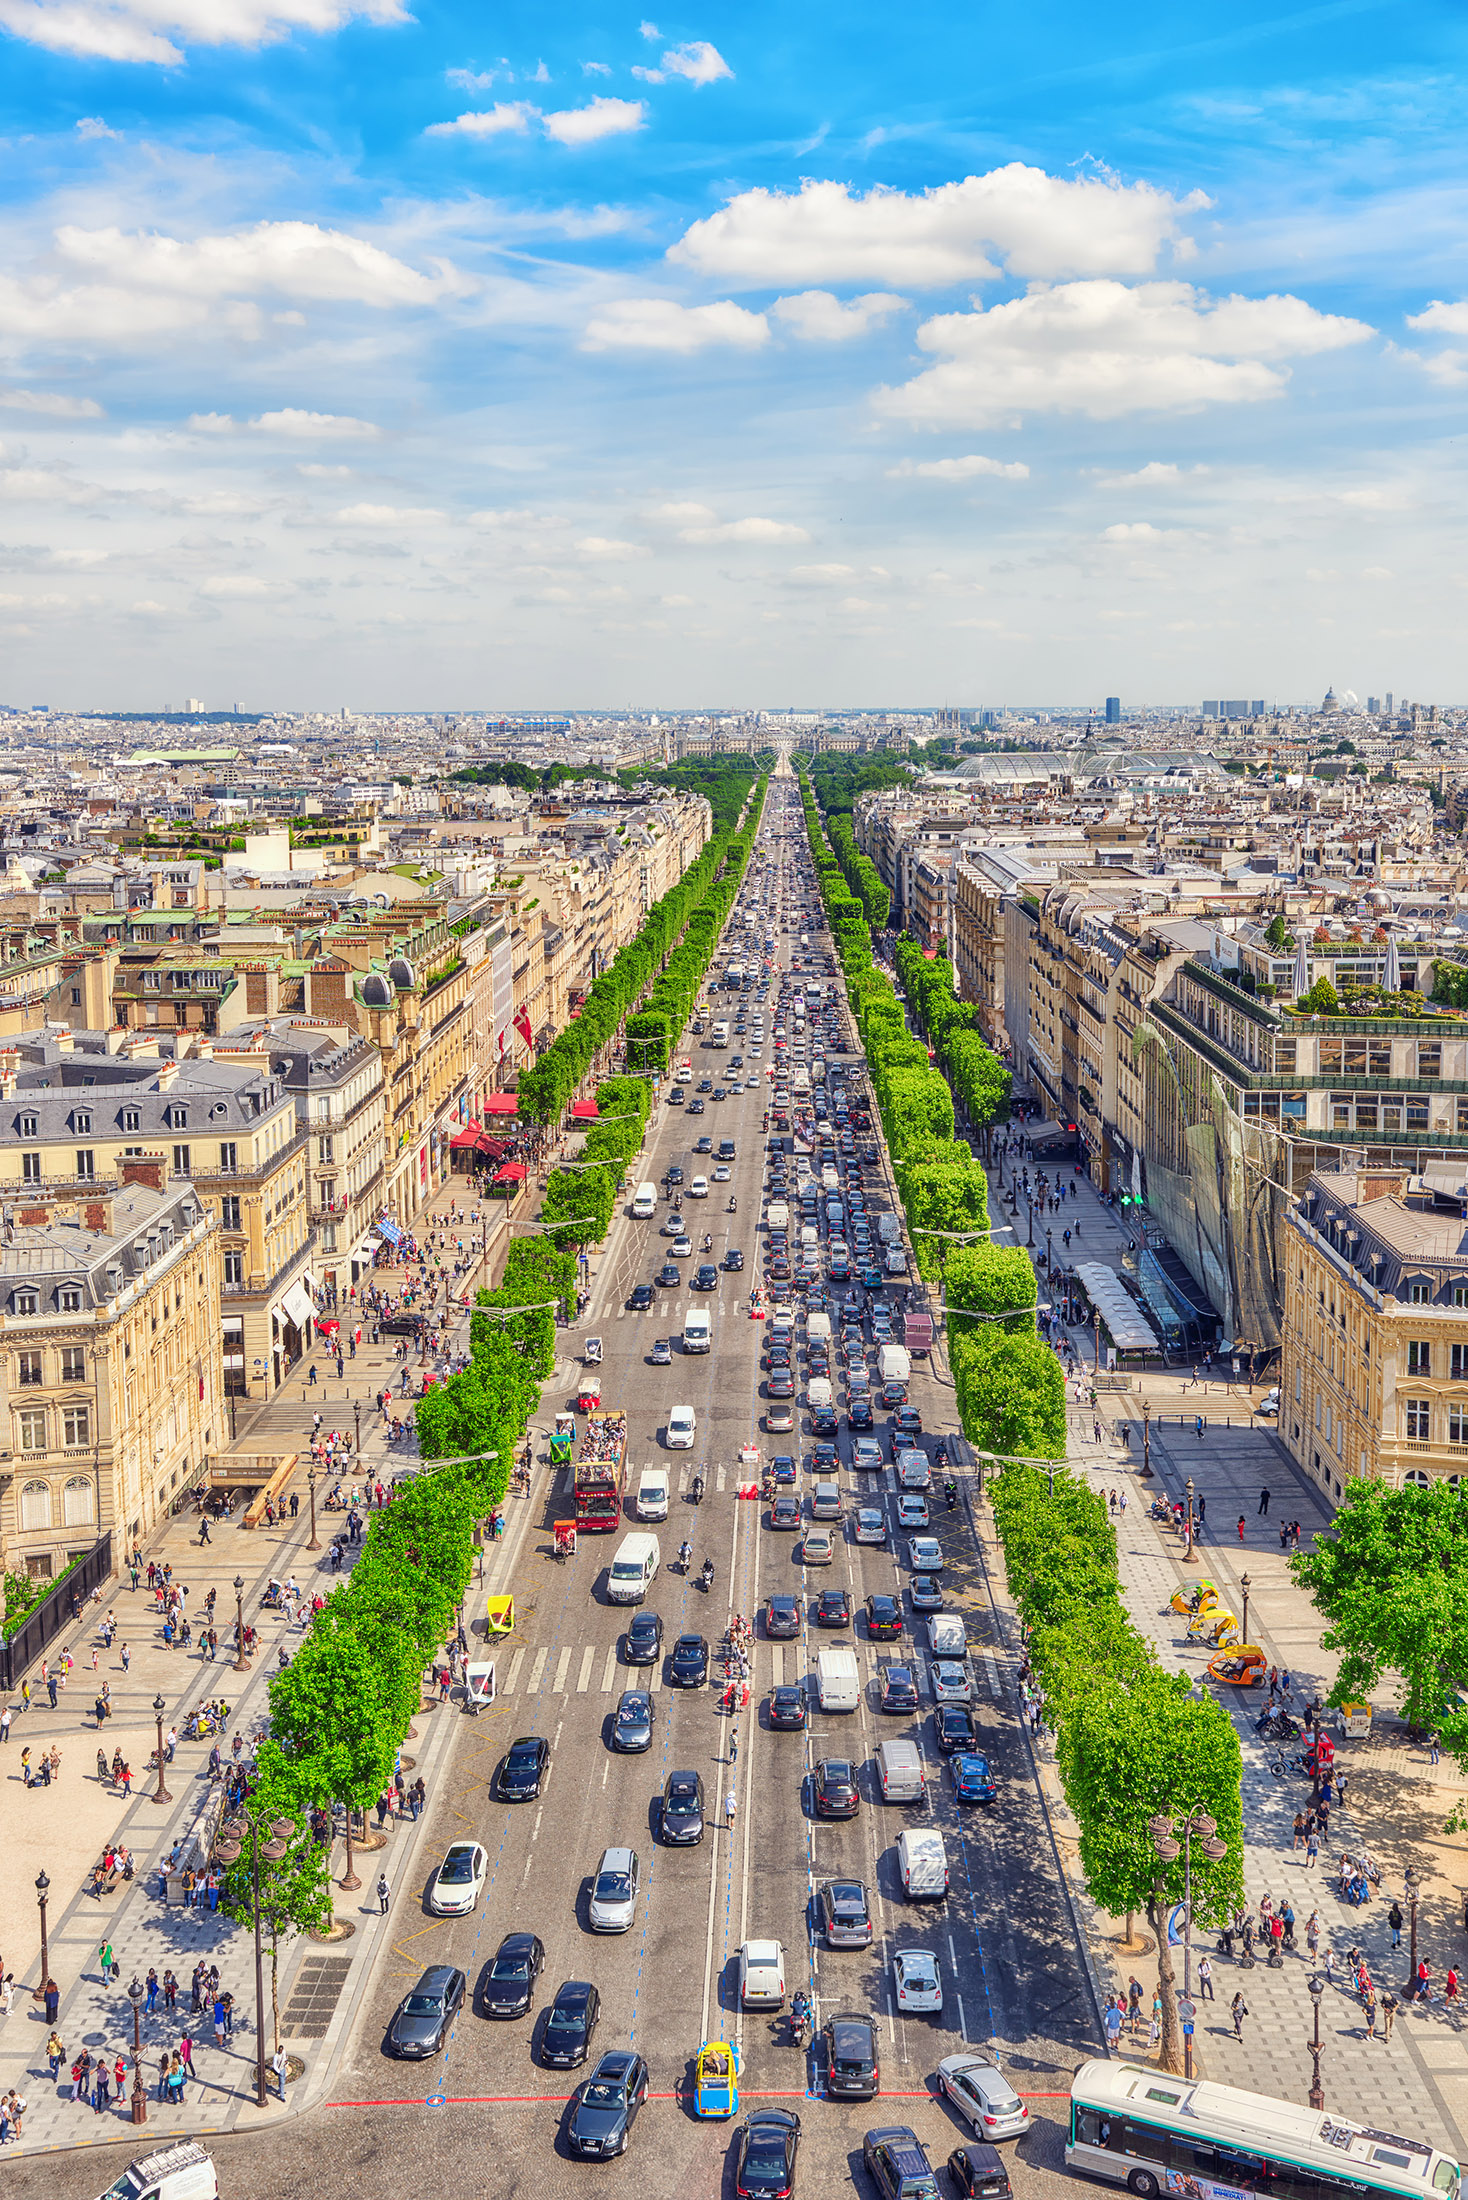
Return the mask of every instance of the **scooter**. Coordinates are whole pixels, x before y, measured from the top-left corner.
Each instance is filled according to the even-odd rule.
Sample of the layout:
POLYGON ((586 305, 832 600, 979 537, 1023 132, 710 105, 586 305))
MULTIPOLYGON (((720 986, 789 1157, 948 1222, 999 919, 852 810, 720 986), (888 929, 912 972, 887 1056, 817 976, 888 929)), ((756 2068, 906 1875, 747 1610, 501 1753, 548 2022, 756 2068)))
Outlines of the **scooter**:
POLYGON ((733 1214, 737 1212, 737 1198, 731 1194, 727 1204, 727 1212, 733 1214))
POLYGON ((808 1999, 803 1993, 798 1993, 792 2000, 789 2018, 790 2045, 798 2049, 805 2048, 810 2024, 810 2007, 808 1999))
POLYGON ((715 1573, 713 1562, 706 1559, 699 1576, 700 1587, 706 1594, 710 1592, 713 1585, 715 1573))

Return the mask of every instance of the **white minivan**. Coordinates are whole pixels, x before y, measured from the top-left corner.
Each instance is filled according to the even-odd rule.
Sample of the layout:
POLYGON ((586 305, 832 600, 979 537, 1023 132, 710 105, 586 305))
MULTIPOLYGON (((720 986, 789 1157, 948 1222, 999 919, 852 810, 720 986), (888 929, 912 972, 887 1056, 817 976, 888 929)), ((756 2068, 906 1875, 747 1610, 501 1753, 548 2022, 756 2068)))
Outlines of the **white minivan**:
POLYGON ((669 1472, 659 1467, 653 1467, 643 1471, 639 1479, 635 1504, 636 1516, 642 1520, 666 1520, 669 1510, 669 1472))
POLYGON ((625 1537, 614 1556, 608 1574, 607 1593, 610 1601, 618 1603, 641 1603, 659 1568, 660 1548, 657 1537, 649 1532, 632 1532, 625 1537))
POLYGON ((697 1427, 695 1409, 688 1405, 675 1405, 670 1409, 666 1426, 666 1442, 669 1449, 692 1449, 696 1439, 697 1427))
POLYGON ((943 1900, 948 1893, 949 1875, 945 1848, 941 1833, 929 1827, 907 1828, 897 1837, 897 1858, 902 1884, 909 1900, 943 1900))
POLYGON ((655 1214, 657 1206, 657 1188, 653 1182, 644 1182, 638 1185, 634 1198, 631 1211, 634 1219, 649 1219, 655 1214))
POLYGON ((706 1199, 709 1195, 708 1177, 701 1175, 695 1175, 690 1182, 688 1189, 689 1198, 706 1199))

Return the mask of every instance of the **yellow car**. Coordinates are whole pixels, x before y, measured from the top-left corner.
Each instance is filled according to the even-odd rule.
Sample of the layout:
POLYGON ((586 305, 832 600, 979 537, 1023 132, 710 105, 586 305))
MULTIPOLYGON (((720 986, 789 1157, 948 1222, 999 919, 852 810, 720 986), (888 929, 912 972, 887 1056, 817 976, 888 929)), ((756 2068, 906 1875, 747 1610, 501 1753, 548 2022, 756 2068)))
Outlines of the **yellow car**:
POLYGON ((730 2044, 720 2041, 705 2043, 698 2056, 695 2075, 695 2113, 702 2118, 731 2118, 739 2112, 738 2079, 742 2072, 738 2050, 730 2044))

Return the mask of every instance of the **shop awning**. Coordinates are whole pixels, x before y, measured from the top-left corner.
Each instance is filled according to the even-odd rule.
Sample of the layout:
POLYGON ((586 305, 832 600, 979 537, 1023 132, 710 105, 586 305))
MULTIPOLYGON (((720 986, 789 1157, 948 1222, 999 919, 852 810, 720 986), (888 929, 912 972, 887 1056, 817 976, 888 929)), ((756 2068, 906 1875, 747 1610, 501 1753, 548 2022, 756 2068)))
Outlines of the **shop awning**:
POLYGON ((314 1318, 315 1310, 313 1298, 305 1281, 297 1279, 284 1294, 281 1304, 284 1312, 295 1326, 304 1333, 307 1323, 314 1318))
POLYGON ((460 1131, 453 1136, 450 1142, 451 1150, 455 1151, 481 1149, 485 1143, 486 1135, 476 1123, 460 1131))
POLYGON ((572 1117, 581 1120, 591 1120, 599 1117, 599 1109, 595 1101, 583 1099, 575 1101, 572 1105, 571 1112, 572 1117))
POLYGON ((1094 1306, 1098 1309, 1118 1351, 1124 1353, 1144 1352, 1161 1353, 1162 1346, 1152 1327, 1113 1269, 1100 1262, 1076 1263, 1075 1273, 1094 1306))
POLYGON ((527 1174, 526 1165, 516 1162, 502 1164, 496 1172, 492 1182, 519 1182, 524 1180, 527 1174))
POLYGON ((493 1093, 485 1096, 483 1104, 486 1114, 501 1115, 518 1115, 518 1097, 511 1093, 493 1093))

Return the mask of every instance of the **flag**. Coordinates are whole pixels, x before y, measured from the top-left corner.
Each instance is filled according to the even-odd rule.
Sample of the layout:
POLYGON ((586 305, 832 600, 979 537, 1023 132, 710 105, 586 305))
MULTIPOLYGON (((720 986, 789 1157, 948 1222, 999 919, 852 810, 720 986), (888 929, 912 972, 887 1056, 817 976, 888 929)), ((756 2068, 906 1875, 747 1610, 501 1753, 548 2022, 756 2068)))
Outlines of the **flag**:
POLYGON ((527 1007, 522 1006, 514 1018, 514 1026, 528 1048, 533 1045, 533 1035, 527 1007))
POLYGON ((498 1034, 498 1054, 502 1058, 504 1052, 506 1035, 503 1029, 498 1034))

